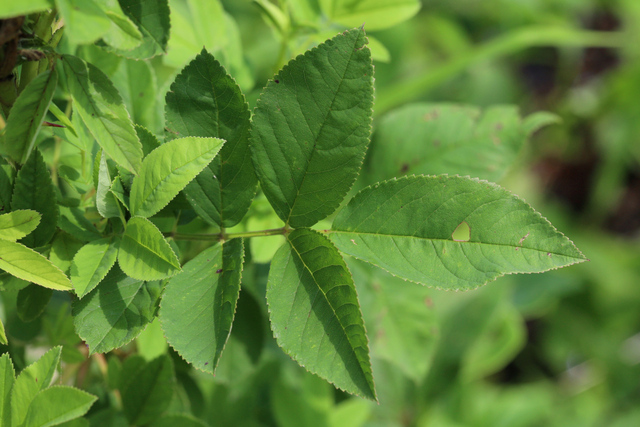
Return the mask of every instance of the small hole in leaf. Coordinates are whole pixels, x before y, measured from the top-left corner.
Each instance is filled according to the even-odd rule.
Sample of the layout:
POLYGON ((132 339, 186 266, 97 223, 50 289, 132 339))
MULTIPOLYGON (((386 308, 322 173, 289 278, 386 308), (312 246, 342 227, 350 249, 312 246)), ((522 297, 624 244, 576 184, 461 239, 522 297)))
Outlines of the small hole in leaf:
POLYGON ((462 242, 466 242, 470 240, 470 226, 464 221, 457 226, 457 227, 452 234, 452 239, 455 241, 462 242))
POLYGON ((278 79, 277 79, 275 80, 274 80, 276 84, 280 83, 278 79))

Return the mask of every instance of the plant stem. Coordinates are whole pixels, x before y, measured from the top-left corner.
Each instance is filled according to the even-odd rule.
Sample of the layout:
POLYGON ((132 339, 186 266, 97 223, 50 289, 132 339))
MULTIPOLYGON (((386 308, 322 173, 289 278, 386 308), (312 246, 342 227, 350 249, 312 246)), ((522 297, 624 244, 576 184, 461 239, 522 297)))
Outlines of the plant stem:
POLYGON ((430 72, 406 79, 380 90, 376 100, 374 114, 378 115, 404 103, 424 95, 429 91, 468 68, 470 65, 512 54, 535 46, 556 46, 593 47, 616 48, 624 45, 625 35, 619 32, 608 32, 577 30, 569 28, 536 26, 515 30, 502 35, 440 65, 435 66, 430 72))
POLYGON ((199 241, 226 241, 235 238, 242 238, 259 237, 279 235, 287 235, 292 229, 286 226, 280 228, 255 231, 231 233, 221 232, 222 233, 203 234, 193 233, 195 234, 187 233, 165 233, 165 237, 171 237, 176 240, 199 241))

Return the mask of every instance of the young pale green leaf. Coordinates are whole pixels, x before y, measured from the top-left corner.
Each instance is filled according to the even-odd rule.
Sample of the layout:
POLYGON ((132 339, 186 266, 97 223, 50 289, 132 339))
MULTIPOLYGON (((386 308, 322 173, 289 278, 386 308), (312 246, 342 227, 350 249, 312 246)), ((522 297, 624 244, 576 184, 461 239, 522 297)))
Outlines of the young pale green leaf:
POLYGON ((181 271, 179 260, 157 227, 148 220, 140 217, 135 217, 130 219, 126 226, 126 229, 121 241, 118 253, 118 262, 123 271, 130 277, 140 280, 158 280, 173 276, 181 271))
POLYGON ((19 240, 36 229, 40 221, 41 215, 37 212, 33 210, 17 210, 9 213, 0 215, 0 239, 4 240, 13 241, 19 240))
POLYGON ((124 50, 130 50, 140 45, 143 39, 142 35, 135 24, 124 14, 117 0, 110 0, 98 4, 111 22, 110 29, 103 35, 103 40, 111 46, 117 49, 124 50))
POLYGON ((35 397, 40 391, 46 389, 50 385, 59 363, 62 347, 58 346, 48 351, 37 361, 23 370, 21 372, 16 379, 11 394, 11 422, 10 426, 20 426, 26 417, 28 408, 35 397))
POLYGON ((341 251, 378 266, 402 278, 426 285, 444 289, 473 289, 505 274, 541 272, 585 261, 584 255, 560 232, 523 200, 494 184, 476 179, 442 176, 435 177, 413 176, 389 181, 366 188, 356 195, 334 220, 329 237, 341 251), (470 227, 468 241, 455 241, 451 235, 464 222, 470 227))
POLYGON ((36 319, 43 313, 53 294, 53 290, 34 284, 30 284, 30 285, 20 290, 17 297, 16 304, 16 312, 19 318, 24 322, 30 322, 36 319))
POLYGON ((145 425, 160 417, 167 409, 173 397, 175 381, 172 361, 169 355, 162 355, 149 363, 136 372, 135 376, 121 389, 123 406, 123 411, 132 425, 145 425))
POLYGON ((16 100, 7 119, 4 139, 5 143, 4 150, 12 159, 21 164, 25 163, 34 147, 37 135, 52 99, 57 85, 57 73, 54 69, 40 74, 25 87, 16 100))
POLYGON ((166 115, 167 138, 171 138, 175 135, 209 137, 218 137, 226 141, 218 156, 185 188, 184 192, 187 199, 201 218, 212 224, 227 227, 235 226, 246 214, 256 191, 257 179, 252 165, 248 139, 248 132, 250 124, 250 112, 243 95, 235 81, 212 55, 203 50, 176 78, 166 96, 165 117, 166 115))
POLYGON ((83 298, 87 294, 93 290, 104 278, 116 262, 120 239, 115 237, 111 237, 92 241, 79 250, 73 259, 70 275, 75 291, 79 298, 83 298))
POLYGON ((102 217, 107 218, 119 217, 121 213, 116 196, 111 190, 112 180, 107 163, 106 155, 103 150, 101 157, 99 169, 98 184, 96 191, 96 206, 98 211, 102 217))
POLYGON ((132 340, 153 320, 162 289, 162 284, 158 281, 146 282, 128 277, 118 268, 114 267, 95 289, 88 294, 84 298, 73 303, 72 311, 76 332, 87 344, 91 353, 104 353, 124 345, 132 340))
POLYGON ((167 52, 167 45, 169 37, 170 23, 170 13, 168 0, 119 0, 120 7, 126 16, 137 25, 137 27, 143 38, 141 44, 130 50, 126 50, 118 49, 114 50, 110 49, 119 55, 134 59, 146 59, 167 52))
POLYGON ((87 413, 91 406, 99 398, 82 390, 69 386, 57 385, 41 391, 33 398, 29 407, 22 427, 31 427, 54 426, 77 418, 87 413))
MULTIPOLYGON (((5 353, 0 356, 0 425, 11 425, 11 394, 15 380, 15 372, 13 364, 9 355, 9 353, 5 353)), ((4 326, 2 326, 2 330, 4 338, 3 344, 7 345, 6 336, 4 336, 4 326)))
POLYGON ((356 178, 369 141, 373 95, 373 69, 364 30, 351 30, 337 36, 291 61, 268 84, 257 103, 251 129, 251 146, 254 164, 262 189, 278 215, 288 224, 294 227, 310 226, 329 215, 337 208, 356 178))
POLYGON ((348 392, 371 399, 376 399, 369 355, 368 342, 354 284, 350 273, 340 254, 327 238, 315 231, 307 229, 297 229, 287 236, 287 242, 276 254, 271 265, 266 294, 273 332, 278 344, 303 367, 348 392))
POLYGON ((209 164, 219 151, 224 141, 217 138, 186 137, 167 142, 151 152, 144 160, 141 167, 139 176, 135 177, 132 184, 130 196, 130 207, 132 215, 147 217, 153 216, 163 208, 192 180, 209 164))
POLYGON ((232 239, 223 245, 217 244, 203 251, 185 265, 182 273, 172 278, 167 285, 160 308, 159 317, 167 340, 178 353, 196 368, 213 374, 230 333, 240 289, 240 281, 243 263, 243 246, 242 239, 232 239))
POLYGON ((48 0, 27 0, 25 1, 4 1, 0 3, 0 19, 16 17, 46 10, 52 6, 52 1, 48 0))
POLYGON ((109 31, 111 25, 111 21, 100 7, 95 0, 55 0, 56 7, 64 21, 65 27, 65 34, 73 44, 86 44, 93 43, 109 31))
POLYGON ((515 106, 495 106, 482 111, 475 107, 450 104, 410 104, 384 116, 374 135, 366 174, 372 183, 407 174, 419 174, 436 175, 445 173, 471 176, 495 182, 502 178, 517 157, 530 134, 540 127, 550 123, 552 116, 534 114, 522 120, 515 106))
POLYGON ((22 238, 21 242, 30 247, 38 247, 44 245, 50 241, 56 229, 59 213, 54 187, 48 168, 40 152, 36 149, 32 153, 30 157, 17 174, 14 186, 12 200, 12 210, 28 209, 36 211, 41 214, 40 222, 34 231, 22 238))
POLYGON ((324 13, 332 20, 348 27, 353 27, 363 25, 369 30, 378 30, 388 28, 411 18, 420 10, 420 0, 362 0, 358 1, 342 0, 320 0, 319 3, 324 13))
POLYGON ((19 243, 10 241, 0 240, 0 269, 1 269, 16 277, 51 289, 64 291, 72 289, 72 284, 62 271, 42 255, 34 251, 19 243))
POLYGON ((74 107, 93 136, 104 150, 116 163, 136 174, 141 165, 143 155, 142 148, 132 124, 131 120, 120 95, 106 75, 96 67, 74 56, 64 54, 63 61, 67 83, 72 97, 75 103, 74 107))

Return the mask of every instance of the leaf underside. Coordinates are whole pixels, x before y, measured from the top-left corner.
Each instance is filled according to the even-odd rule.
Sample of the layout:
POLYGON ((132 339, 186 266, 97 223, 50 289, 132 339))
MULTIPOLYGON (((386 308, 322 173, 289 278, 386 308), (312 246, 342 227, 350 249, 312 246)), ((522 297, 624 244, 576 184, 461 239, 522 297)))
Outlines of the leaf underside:
POLYGON ((541 272, 585 261, 584 255, 560 232, 523 200, 494 184, 476 179, 442 176, 413 176, 384 182, 366 188, 356 195, 335 218, 329 237, 342 252, 376 265, 402 278, 426 285, 444 289, 474 289, 504 274, 541 272), (469 241, 453 241, 452 234, 462 222, 467 222, 469 229, 469 241))

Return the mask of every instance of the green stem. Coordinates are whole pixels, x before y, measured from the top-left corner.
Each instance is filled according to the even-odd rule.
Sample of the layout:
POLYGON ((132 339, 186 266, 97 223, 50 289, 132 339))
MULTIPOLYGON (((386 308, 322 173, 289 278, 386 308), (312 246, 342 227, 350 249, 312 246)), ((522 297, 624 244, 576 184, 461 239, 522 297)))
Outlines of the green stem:
POLYGON ((208 234, 188 233, 165 233, 165 237, 171 237, 176 240, 199 241, 226 241, 235 238, 242 238, 259 237, 281 235, 287 235, 292 229, 286 226, 280 228, 255 231, 231 233, 224 233, 226 232, 208 234))
POLYGON ((528 48, 539 46, 553 46, 594 47, 617 48, 623 46, 626 36, 620 32, 585 31, 568 28, 535 26, 519 29, 500 36, 444 63, 435 67, 429 72, 404 80, 380 90, 376 98, 375 111, 376 116, 411 100, 416 99, 474 64, 512 54, 528 48))

